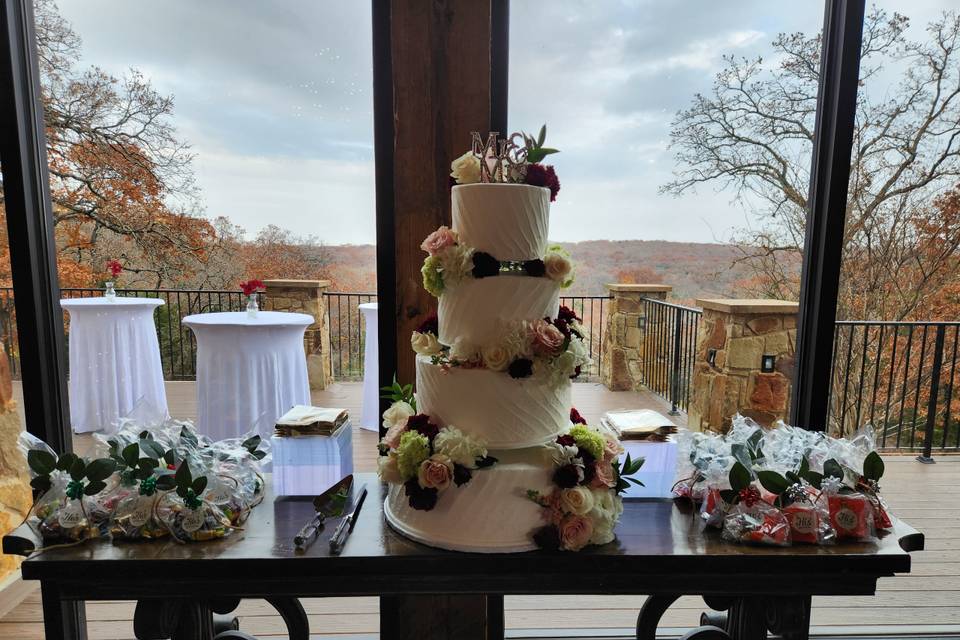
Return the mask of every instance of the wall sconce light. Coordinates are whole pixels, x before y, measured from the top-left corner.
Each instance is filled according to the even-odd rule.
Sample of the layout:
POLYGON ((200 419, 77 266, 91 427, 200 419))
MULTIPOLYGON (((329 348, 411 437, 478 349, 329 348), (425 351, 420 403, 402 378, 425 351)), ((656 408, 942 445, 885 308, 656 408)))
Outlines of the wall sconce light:
POLYGON ((716 363, 717 349, 715 348, 709 348, 707 354, 707 360, 708 364, 712 367, 716 367, 716 363))
POLYGON ((638 316, 637 323, 637 327, 641 332, 645 332, 646 328, 646 316, 638 316))
POLYGON ((776 355, 764 354, 761 359, 761 373, 770 373, 774 372, 776 361, 776 355))

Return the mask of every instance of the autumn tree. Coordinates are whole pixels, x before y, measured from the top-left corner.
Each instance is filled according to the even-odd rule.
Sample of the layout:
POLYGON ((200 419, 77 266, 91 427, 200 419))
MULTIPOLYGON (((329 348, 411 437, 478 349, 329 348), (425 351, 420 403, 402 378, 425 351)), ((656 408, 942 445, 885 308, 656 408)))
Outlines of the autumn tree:
MULTIPOLYGON (((918 42, 907 38, 908 18, 873 8, 865 18, 857 110, 845 227, 839 317, 899 319, 944 312, 955 318, 958 308, 943 309, 937 297, 956 282, 960 224, 952 190, 960 175, 960 63, 957 51, 960 15, 947 11, 927 27, 928 38, 918 42)), ((695 95, 690 106, 678 113, 671 126, 671 145, 679 165, 672 180, 661 191, 679 196, 707 183, 731 190, 756 213, 751 227, 737 231, 733 239, 744 251, 740 261, 749 265, 755 276, 749 280, 757 295, 798 299, 798 257, 803 246, 822 36, 792 33, 779 35, 772 44, 773 54, 768 58, 745 59, 728 56, 709 93, 695 95)))

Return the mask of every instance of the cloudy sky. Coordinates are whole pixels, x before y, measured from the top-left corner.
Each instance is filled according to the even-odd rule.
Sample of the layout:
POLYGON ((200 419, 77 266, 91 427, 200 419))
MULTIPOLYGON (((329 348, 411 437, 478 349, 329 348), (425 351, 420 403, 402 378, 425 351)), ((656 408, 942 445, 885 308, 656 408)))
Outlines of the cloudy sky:
MULTIPOLYGON (((193 148, 208 216, 225 215, 252 233, 272 222, 329 244, 374 242, 374 216, 370 3, 362 0, 202 0, 59 0, 60 10, 83 39, 83 64, 95 64, 119 76, 136 67, 162 92, 175 96, 175 125, 193 148)), ((550 143, 563 151, 552 158, 564 186, 553 211, 551 236, 556 240, 619 239, 659 239, 708 242, 727 239, 732 228, 746 223, 743 207, 708 187, 681 199, 657 194, 659 186, 669 180, 675 163, 667 147, 670 119, 697 91, 707 91, 724 55, 765 55, 776 33, 786 31, 816 32, 822 20, 822 4, 816 1, 704 0, 511 0, 510 127, 532 130, 547 121, 550 143)), ((912 0, 909 11, 917 30, 950 0, 912 0)), ((903 3, 885 0, 879 6, 892 7, 903 3)))

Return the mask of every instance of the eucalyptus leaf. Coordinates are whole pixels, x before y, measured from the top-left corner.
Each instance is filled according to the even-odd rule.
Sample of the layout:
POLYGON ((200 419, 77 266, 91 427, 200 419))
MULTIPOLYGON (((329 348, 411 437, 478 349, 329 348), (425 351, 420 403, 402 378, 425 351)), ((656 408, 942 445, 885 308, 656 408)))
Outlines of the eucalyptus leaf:
POLYGON ((165 452, 162 446, 154 440, 150 439, 141 439, 140 444, 140 448, 145 455, 158 460, 163 457, 165 452))
POLYGON ((158 490, 163 490, 168 491, 174 489, 176 486, 176 481, 174 475, 169 473, 162 475, 158 476, 156 486, 158 490))
POLYGON ((175 476, 176 486, 179 488, 188 488, 192 483, 192 475, 188 463, 184 460, 180 465, 176 471, 175 476))
POLYGON ((738 492, 731 489, 724 489, 719 491, 719 493, 724 502, 728 504, 733 504, 736 499, 738 492))
POLYGON ((877 452, 873 451, 866 456, 863 465, 863 476, 868 480, 879 481, 882 477, 884 473, 885 467, 883 460, 877 452))
POLYGON ((56 467, 57 469, 65 472, 69 472, 78 456, 71 452, 62 454, 58 459, 56 467))
POLYGON ((806 473, 808 473, 810 469, 808 460, 806 456, 801 458, 799 467, 797 471, 797 476, 804 477, 806 473))
POLYGON ((79 481, 84 478, 86 470, 86 464, 81 458, 75 458, 71 464, 69 470, 69 474, 72 480, 79 481))
POLYGON ((743 465, 748 472, 752 475, 751 470, 753 459, 746 445, 741 443, 731 445, 731 453, 737 462, 743 465))
POLYGON ((174 450, 172 449, 166 451, 163 455, 163 459, 166 464, 170 465, 175 464, 176 459, 174 450))
POLYGON ((758 480, 765 489, 771 493, 778 495, 784 493, 791 484, 785 477, 774 471, 764 470, 757 472, 758 480))
POLYGON ((99 480, 95 480, 86 485, 84 489, 84 494, 88 496, 92 496, 97 494, 103 490, 106 486, 105 482, 99 480))
POLYGON ((139 467, 135 473, 135 477, 140 480, 145 480, 153 475, 153 469, 144 467, 139 467))
POLYGON ((89 463, 86 468, 86 477, 91 481, 101 481, 110 477, 116 471, 117 465, 115 461, 109 458, 100 458, 89 463))
POLYGON ((813 471, 808 471, 803 477, 810 485, 817 489, 821 489, 822 483, 823 475, 817 472, 813 471))
POLYGON ((34 489, 40 492, 45 492, 49 490, 51 486, 51 481, 49 475, 43 475, 33 478, 30 482, 30 486, 34 489))
POLYGON ((844 477, 844 472, 842 467, 837 460, 831 458, 825 461, 823 467, 823 477, 833 477, 843 481, 844 477))
POLYGON ((142 469, 147 469, 151 470, 151 471, 159 466, 159 462, 155 459, 147 457, 139 458, 137 466, 138 466, 142 469))
POLYGON ((140 452, 140 446, 136 443, 132 443, 123 449, 121 456, 126 464, 131 467, 136 466, 140 452))
POLYGON ((206 489, 208 482, 207 476, 199 476, 193 480, 191 487, 192 487, 196 495, 198 496, 206 489))
POLYGON ((53 472, 56 468, 57 461, 54 455, 47 451, 43 450, 30 450, 27 454, 27 461, 30 468, 34 473, 40 476, 48 475, 53 472))
POLYGON ((729 481, 732 489, 738 492, 749 487, 751 480, 751 475, 749 470, 740 462, 736 462, 731 468, 729 475, 729 481))

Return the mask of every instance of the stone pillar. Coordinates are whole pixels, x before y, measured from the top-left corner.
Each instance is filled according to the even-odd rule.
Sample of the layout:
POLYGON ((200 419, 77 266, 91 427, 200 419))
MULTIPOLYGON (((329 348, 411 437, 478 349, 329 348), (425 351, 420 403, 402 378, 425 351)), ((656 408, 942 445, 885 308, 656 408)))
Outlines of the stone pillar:
POLYGON ((645 319, 642 298, 665 300, 672 289, 670 285, 654 284, 608 284, 607 287, 611 294, 611 298, 607 312, 604 341, 602 347, 600 370, 601 382, 612 391, 635 390, 641 386, 641 363, 644 356, 643 352, 645 319))
POLYGON ((269 310, 305 313, 314 317, 315 321, 305 332, 305 347, 310 385, 311 389, 322 390, 332 382, 330 363, 330 337, 326 303, 323 292, 331 285, 329 280, 265 280, 264 284, 266 288, 264 296, 264 309, 269 310))
MULTIPOLYGON (((12 387, 7 355, 0 347, 0 538, 18 526, 25 518, 32 504, 32 497, 25 460, 18 449, 17 440, 22 428, 21 422, 12 395, 12 387)), ((19 567, 20 557, 0 554, 0 583, 19 567)))
POLYGON ((692 396, 688 414, 688 426, 693 430, 726 431, 730 426, 732 417, 738 412, 768 426, 780 419, 785 419, 788 413, 794 364, 798 303, 778 300, 732 299, 708 299, 695 301, 703 310, 699 331, 692 385, 692 396), (772 357, 772 372, 762 372, 763 359, 772 357))

